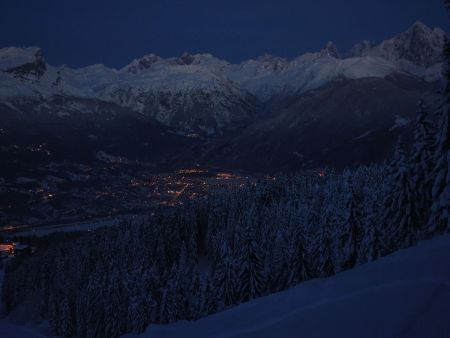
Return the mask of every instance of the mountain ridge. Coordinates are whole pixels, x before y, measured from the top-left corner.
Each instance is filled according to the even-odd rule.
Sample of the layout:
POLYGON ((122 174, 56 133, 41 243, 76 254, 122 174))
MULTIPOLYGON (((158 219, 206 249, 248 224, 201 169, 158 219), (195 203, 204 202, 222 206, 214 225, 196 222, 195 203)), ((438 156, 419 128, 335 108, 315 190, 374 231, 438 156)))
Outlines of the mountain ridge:
MULTIPOLYGON (((196 160, 203 158, 208 162, 221 154, 227 158, 226 165, 233 165, 235 161, 242 163, 254 160, 254 148, 261 158, 254 162, 263 169, 265 155, 269 151, 283 167, 302 168, 312 160, 317 161, 320 154, 330 146, 304 138, 306 125, 312 126, 307 134, 313 135, 328 125, 327 131, 339 138, 332 143, 344 145, 346 139, 354 139, 361 135, 377 135, 369 131, 376 129, 390 140, 395 139, 408 125, 390 131, 397 118, 412 120, 415 106, 420 98, 427 97, 432 101, 442 75, 444 65, 442 55, 446 34, 439 28, 430 28, 418 21, 405 31, 377 44, 366 41, 356 44, 348 53, 341 53, 331 41, 320 52, 306 53, 290 60, 267 54, 234 65, 207 53, 193 54, 185 53, 179 57, 163 58, 155 54, 147 54, 118 69, 111 68, 98 64, 76 69, 64 66, 55 67, 46 62, 41 49, 37 47, 23 48, 12 47, 0 49, 0 104, 25 116, 29 114, 55 116, 64 124, 68 116, 84 118, 95 112, 95 122, 100 123, 102 112, 93 107, 108 107, 116 112, 130 111, 130 116, 142 116, 182 135, 193 135, 206 139, 205 148, 194 150, 196 160), (384 119, 375 119, 374 126, 361 128, 362 123, 354 125, 360 118, 352 119, 360 110, 372 118, 380 113, 384 119), (341 128, 350 134, 338 133, 328 124, 337 116, 346 117, 341 128), (357 105, 348 104, 346 97, 353 97, 352 90, 361 95, 357 105), (342 98, 332 94, 343 91, 340 87, 347 88, 342 98), (373 97, 373 93, 385 93, 383 97, 373 97), (350 110, 346 116, 340 107, 350 110), (387 94, 394 91, 398 97, 387 94), (315 154, 311 159, 305 153, 315 154), (285 153, 281 159, 276 156, 285 153), (228 150, 223 154, 224 145, 228 150), (266 140, 274 140, 270 145, 266 140)), ((362 148, 359 160, 371 160, 361 154, 368 149, 362 148)), ((381 154, 390 153, 384 145, 381 154)), ((367 138, 358 138, 360 144, 367 138)), ((109 118, 106 112, 103 119, 109 118)))

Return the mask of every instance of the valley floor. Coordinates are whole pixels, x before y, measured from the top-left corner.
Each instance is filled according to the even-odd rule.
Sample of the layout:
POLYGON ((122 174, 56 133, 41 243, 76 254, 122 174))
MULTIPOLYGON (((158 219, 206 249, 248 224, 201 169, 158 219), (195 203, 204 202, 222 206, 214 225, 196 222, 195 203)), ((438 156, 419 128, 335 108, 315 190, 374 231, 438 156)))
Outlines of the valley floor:
POLYGON ((288 338, 292 337, 313 338, 373 338, 412 338, 416 337, 439 338, 449 337, 450 325, 448 318, 450 311, 450 234, 420 243, 415 247, 401 251, 372 263, 367 264, 327 279, 318 279, 307 282, 283 292, 258 299, 195 322, 180 322, 170 325, 151 325, 142 336, 129 335, 125 337, 156 338, 288 338))

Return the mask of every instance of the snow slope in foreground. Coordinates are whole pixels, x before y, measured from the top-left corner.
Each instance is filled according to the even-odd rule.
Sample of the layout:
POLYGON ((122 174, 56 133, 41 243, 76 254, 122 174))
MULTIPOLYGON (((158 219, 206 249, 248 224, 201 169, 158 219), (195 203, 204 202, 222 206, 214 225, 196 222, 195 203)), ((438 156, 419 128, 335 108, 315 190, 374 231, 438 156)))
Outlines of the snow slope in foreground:
POLYGON ((283 292, 258 299, 195 322, 180 322, 166 326, 160 325, 150 325, 144 335, 127 335, 123 337, 158 338, 238 338, 248 337, 267 338, 271 337, 282 338, 298 337, 307 338, 342 338, 415 338, 450 338, 450 236, 446 235, 422 243, 415 247, 397 252, 376 262, 367 264, 327 279, 318 279, 307 282, 283 292))

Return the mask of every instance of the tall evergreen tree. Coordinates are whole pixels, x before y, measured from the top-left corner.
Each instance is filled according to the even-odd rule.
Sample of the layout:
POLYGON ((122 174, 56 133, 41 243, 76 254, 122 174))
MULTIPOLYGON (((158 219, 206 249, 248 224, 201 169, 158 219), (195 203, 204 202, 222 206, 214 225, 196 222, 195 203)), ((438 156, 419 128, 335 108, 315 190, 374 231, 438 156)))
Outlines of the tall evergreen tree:
MULTIPOLYGON (((428 223, 428 234, 441 233, 450 230, 450 168, 450 120, 449 116, 450 112, 450 44, 447 39, 445 46, 444 54, 446 62, 446 71, 445 75, 446 85, 444 92, 444 102, 442 106, 439 127, 437 155, 437 161, 435 169, 435 178, 432 190, 432 201, 431 214, 428 223)), ((450 8, 450 1, 446 0, 445 4, 447 8, 450 8)))
POLYGON ((107 318, 105 316, 105 297, 106 287, 104 277, 99 274, 94 274, 90 280, 87 287, 86 298, 86 322, 87 326, 86 331, 86 337, 102 337, 105 330, 107 318))
POLYGON ((170 323, 176 321, 178 318, 178 312, 179 314, 177 303, 178 305, 179 296, 178 292, 179 288, 179 276, 178 267, 176 263, 171 269, 168 278, 167 284, 162 287, 161 293, 160 314, 159 318, 160 322, 165 323, 170 323))
POLYGON ((223 243, 218 260, 216 261, 214 270, 213 281, 214 288, 217 294, 218 306, 217 311, 221 310, 234 304, 240 299, 237 293, 239 282, 237 274, 237 269, 235 261, 227 244, 223 243))
POLYGON ((406 247, 415 243, 420 225, 419 217, 411 187, 411 173, 403 143, 399 140, 396 147, 393 161, 390 166, 390 172, 388 177, 390 190, 384 202, 384 210, 382 218, 382 222, 386 228, 388 244, 388 250, 393 251, 400 247, 406 247))
POLYGON ((348 195, 346 203, 346 207, 347 215, 343 227, 341 237, 342 254, 341 261, 341 269, 351 269, 357 264, 361 250, 361 243, 363 238, 362 211, 361 213, 362 205, 360 197, 355 191, 351 178, 348 178, 347 191, 348 189, 348 195))
POLYGON ((302 226, 298 226, 295 230, 294 237, 290 244, 290 266, 291 272, 289 280, 287 285, 294 285, 312 278, 313 274, 312 269, 310 265, 309 252, 308 253, 306 238, 304 234, 304 229, 302 226))
POLYGON ((378 259, 383 256, 386 250, 384 247, 384 240, 381 232, 377 224, 374 224, 366 229, 364 237, 361 246, 359 261, 359 263, 364 263, 373 261, 378 259))
POLYGON ((105 325, 105 329, 103 337, 108 337, 115 338, 119 336, 124 333, 124 329, 123 322, 126 317, 126 312, 123 307, 126 305, 122 300, 122 290, 120 280, 120 274, 118 270, 113 270, 111 274, 107 277, 106 286, 106 296, 105 316, 106 320, 105 325))
POLYGON ((240 285, 240 300, 243 302, 262 296, 265 284, 264 275, 264 265, 260 253, 252 220, 248 218, 244 220, 244 224, 241 235, 239 255, 238 261, 240 265, 240 271, 239 275, 240 285))
POLYGON ((424 106, 424 102, 420 101, 418 114, 415 125, 414 134, 414 143, 411 158, 411 187, 416 209, 419 217, 418 221, 421 227, 425 226, 429 216, 429 212, 431 205, 431 191, 433 176, 432 176, 434 164, 433 161, 435 149, 434 151, 435 138, 433 122, 429 118, 424 106))
POLYGON ((317 261, 318 265, 317 268, 318 276, 323 277, 328 277, 334 275, 336 272, 335 261, 334 238, 333 234, 335 229, 335 216, 329 205, 324 212, 324 220, 320 223, 318 235, 317 246, 317 261))
POLYGON ((269 260, 268 265, 266 270, 268 274, 269 284, 270 290, 274 292, 280 291, 285 289, 290 283, 290 276, 291 272, 290 259, 291 254, 288 250, 287 241, 279 231, 272 246, 271 255, 268 256, 269 260))

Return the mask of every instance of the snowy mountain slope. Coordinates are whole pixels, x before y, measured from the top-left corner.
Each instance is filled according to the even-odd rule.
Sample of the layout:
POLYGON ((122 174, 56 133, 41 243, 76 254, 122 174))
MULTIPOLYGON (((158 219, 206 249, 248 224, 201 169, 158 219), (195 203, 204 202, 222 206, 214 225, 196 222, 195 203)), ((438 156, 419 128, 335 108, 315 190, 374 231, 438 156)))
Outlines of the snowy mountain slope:
POLYGON ((316 338, 341 337, 350 338, 416 338, 447 338, 450 327, 447 316, 450 311, 450 236, 446 235, 421 243, 415 247, 407 249, 327 279, 318 279, 303 283, 286 291, 264 297, 194 322, 180 322, 169 325, 150 325, 143 335, 127 335, 123 337, 174 338, 248 338, 252 337, 265 338, 293 337, 316 338))
POLYGON ((237 126, 250 120, 256 115, 258 103, 250 94, 236 87, 231 81, 197 65, 177 65, 168 67, 163 65, 156 67, 150 71, 141 72, 138 77, 128 74, 115 83, 108 86, 98 92, 98 97, 106 101, 111 101, 152 117, 164 124, 184 130, 200 130, 207 133, 211 133, 231 127, 237 126))
POLYGON ((350 53, 356 57, 367 57, 367 56, 384 59, 393 64, 398 70, 422 77, 429 81, 433 81, 439 78, 442 70, 442 65, 443 57, 442 53, 446 35, 444 31, 438 28, 432 29, 420 22, 416 22, 406 31, 401 33, 390 39, 384 41, 377 45, 371 44, 366 41, 355 46, 350 53))
POLYGON ((37 47, 22 48, 10 47, 1 49, 0 58, 0 70, 4 71, 11 70, 17 67, 27 64, 31 64, 43 58, 41 50, 37 47))
POLYGON ((301 92, 302 93, 318 88, 340 77, 345 77, 353 79, 368 77, 382 77, 399 71, 395 66, 384 59, 371 57, 340 59, 336 57, 337 53, 329 51, 330 45, 320 52, 307 54, 299 57, 288 63, 282 63, 278 67, 276 59, 267 65, 267 61, 261 62, 256 61, 243 63, 239 66, 234 66, 227 75, 241 86, 254 94, 262 101, 266 101, 275 95, 301 92))
POLYGON ((354 47, 347 57, 342 58, 336 47, 330 42, 321 52, 304 54, 290 61, 269 55, 232 65, 209 54, 184 54, 180 57, 164 59, 154 54, 149 54, 132 62, 118 71, 101 65, 95 65, 78 69, 71 69, 67 67, 54 67, 46 63, 39 48, 17 48, 13 47, 0 49, 0 101, 14 105, 14 101, 21 98, 45 99, 50 100, 55 95, 95 99, 116 103, 157 120, 167 125, 187 131, 197 130, 206 133, 214 133, 228 128, 235 129, 256 119, 262 107, 258 101, 264 102, 275 96, 295 95, 317 89, 339 78, 357 79, 371 77, 383 78, 394 73, 408 73, 433 82, 441 77, 442 61, 441 55, 446 34, 440 29, 432 29, 418 22, 406 31, 377 45, 366 42, 361 43, 354 47))
POLYGON ((407 31, 401 33, 390 39, 384 41, 377 45, 371 44, 366 41, 361 43, 354 47, 350 53, 355 57, 373 56, 385 58, 387 60, 397 62, 399 66, 405 61, 420 67, 428 67, 443 60, 442 53, 442 48, 446 35, 444 31, 438 28, 432 29, 418 21, 411 26, 407 31), (362 46, 366 47, 358 50, 357 46, 362 46))
POLYGON ((335 46, 329 42, 322 51, 315 53, 308 53, 300 56, 291 61, 267 55, 257 59, 244 62, 239 65, 231 65, 226 68, 226 74, 243 88, 247 89, 263 101, 270 99, 273 95, 294 92, 306 92, 320 87, 340 77, 355 79, 370 77, 384 77, 389 74, 401 72, 423 77, 428 81, 435 81, 441 77, 442 67, 442 52, 446 34, 439 28, 432 29, 420 22, 417 22, 407 30, 377 45, 367 41, 357 44, 343 59, 335 46))
POLYGON ((200 130, 206 133, 212 133, 229 127, 233 128, 249 121, 257 113, 258 103, 251 94, 238 88, 228 79, 209 70, 203 63, 210 64, 214 57, 206 55, 191 56, 185 55, 178 59, 170 59, 153 63, 152 67, 144 68, 151 64, 147 55, 142 62, 134 60, 131 65, 120 70, 110 69, 102 65, 95 65, 78 69, 71 69, 67 67, 53 67, 45 63, 39 49, 31 48, 6 48, 0 50, 0 57, 2 68, 0 75, 0 101, 16 107, 16 100, 31 99, 36 100, 43 99, 51 101, 55 96, 95 99, 108 102, 113 102, 137 112, 152 117, 168 126, 176 127, 182 130, 200 130), (12 65, 16 67, 6 68, 12 65))
POLYGON ((264 169, 275 172, 280 170, 293 171, 310 168, 325 167, 343 168, 356 163, 365 164, 381 162, 391 155, 392 147, 399 135, 403 135, 405 140, 409 141, 416 115, 418 99, 423 98, 430 107, 439 98, 436 94, 438 87, 419 78, 406 75, 395 74, 381 78, 373 77, 358 79, 341 78, 313 91, 273 99, 267 105, 268 109, 274 112, 271 116, 257 121, 233 136, 218 140, 213 148, 204 155, 211 164, 221 166, 232 166, 252 171, 264 169))

